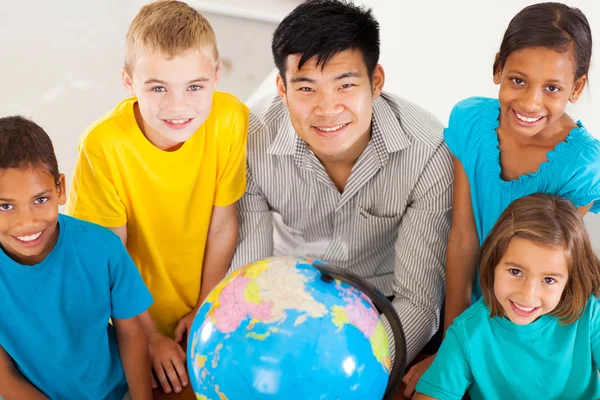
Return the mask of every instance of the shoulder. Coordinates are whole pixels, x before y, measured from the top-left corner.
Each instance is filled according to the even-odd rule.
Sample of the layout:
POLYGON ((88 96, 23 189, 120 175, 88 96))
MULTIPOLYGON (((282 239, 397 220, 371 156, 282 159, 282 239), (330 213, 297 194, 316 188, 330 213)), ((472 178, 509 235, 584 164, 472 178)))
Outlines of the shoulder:
POLYGON ((106 149, 111 148, 114 144, 123 140, 127 137, 132 128, 137 125, 133 111, 133 106, 136 100, 133 96, 120 102, 109 112, 94 122, 84 131, 79 140, 79 147, 93 154, 98 155, 106 151, 106 149))
MULTIPOLYGON (((288 110, 285 106, 280 98, 277 94, 270 94, 257 101, 250 109, 249 118, 248 141, 248 150, 257 151, 266 151, 268 147, 282 130, 290 130, 291 124, 288 110)), ((292 129, 291 133, 295 134, 292 129)))
POLYGON ((229 121, 229 122, 236 123, 242 122, 248 118, 248 109, 245 104, 233 95, 228 93, 215 91, 213 95, 213 102, 210 118, 218 119, 221 123, 229 121))
POLYGON ((408 100, 386 92, 382 92, 380 98, 375 101, 373 107, 378 118, 390 119, 395 120, 391 123, 399 124, 404 132, 409 138, 411 142, 418 142, 427 146, 436 148, 443 142, 443 124, 433 114, 422 107, 408 100))
POLYGON ((498 99, 482 97, 471 97, 458 102, 451 111, 449 125, 471 123, 484 119, 497 120, 499 113, 499 104, 498 99))
POLYGON ((456 325, 455 329, 461 332, 461 336, 467 338, 476 336, 481 330, 483 326, 489 326, 491 320, 490 316, 490 312, 488 307, 482 298, 481 298, 455 319, 453 325, 456 325))
POLYGON ((91 254, 108 256, 119 251, 122 245, 121 239, 109 229, 97 224, 62 214, 59 214, 60 229, 64 229, 66 232, 65 239, 79 252, 91 255, 91 254))

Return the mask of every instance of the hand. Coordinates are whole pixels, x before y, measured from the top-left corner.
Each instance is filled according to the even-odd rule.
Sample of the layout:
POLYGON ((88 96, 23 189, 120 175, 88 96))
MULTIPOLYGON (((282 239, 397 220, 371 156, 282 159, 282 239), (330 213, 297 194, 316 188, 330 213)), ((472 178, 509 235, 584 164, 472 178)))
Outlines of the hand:
POLYGON ((194 308, 194 310, 186 315, 180 319, 174 331, 174 335, 175 341, 179 343, 181 346, 188 347, 182 342, 184 337, 189 338, 191 329, 193 322, 198 310, 194 308))
MULTIPOLYGON (((151 365, 165 393, 169 394, 173 390, 177 393, 181 392, 182 388, 188 385, 188 379, 186 371, 186 354, 179 344, 158 332, 154 332, 148 336, 148 342, 151 365)), ((152 375, 152 387, 157 389, 158 385, 153 375, 152 375)))
POLYGON ((429 367, 435 358, 435 354, 428 357, 416 364, 411 367, 408 373, 403 377, 402 381, 406 386, 404 393, 404 397, 411 398, 415 391, 416 386, 418 382, 421 377, 429 367))

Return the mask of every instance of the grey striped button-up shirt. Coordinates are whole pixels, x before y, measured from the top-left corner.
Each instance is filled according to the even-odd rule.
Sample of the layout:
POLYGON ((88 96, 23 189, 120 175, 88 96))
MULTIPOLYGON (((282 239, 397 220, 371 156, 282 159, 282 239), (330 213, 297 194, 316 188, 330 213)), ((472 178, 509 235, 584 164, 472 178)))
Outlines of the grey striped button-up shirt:
POLYGON ((453 172, 451 155, 443 141, 443 126, 434 116, 408 101, 383 93, 373 104, 372 132, 369 144, 356 162, 343 192, 338 191, 320 162, 305 142, 295 133, 287 110, 278 97, 266 99, 263 103, 251 109, 248 140, 247 191, 238 204, 240 235, 231 270, 257 260, 280 255, 305 256, 327 261, 331 266, 352 272, 375 286, 388 296, 395 295, 393 304, 402 322, 407 342, 408 360, 412 360, 437 330, 443 295, 445 255, 451 216, 453 172))

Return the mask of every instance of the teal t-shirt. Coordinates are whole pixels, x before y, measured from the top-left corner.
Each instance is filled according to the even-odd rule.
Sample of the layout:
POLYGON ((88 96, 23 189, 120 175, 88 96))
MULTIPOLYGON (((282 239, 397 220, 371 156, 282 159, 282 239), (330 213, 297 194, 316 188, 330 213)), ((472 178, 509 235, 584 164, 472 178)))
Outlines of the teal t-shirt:
MULTIPOLYGON (((567 138, 547 154, 547 162, 542 163, 536 172, 523 175, 517 180, 506 181, 501 178, 501 172, 499 142, 497 133, 500 111, 498 99, 474 97, 459 102, 452 110, 448 126, 444 132, 444 138, 451 152, 461 163, 468 178, 475 222, 480 244, 482 244, 501 214, 510 203, 519 198, 535 193, 555 194, 570 200, 577 206, 586 206, 593 202, 590 212, 600 213, 600 141, 592 136, 579 121, 577 128, 572 129, 567 138)), ((473 298, 475 302, 481 295, 478 277, 474 281, 473 298)))
POLYGON ((432 364, 417 384, 416 391, 438 399, 452 399, 461 400, 465 392, 469 393, 471 400, 557 399, 600 399, 600 379, 598 375, 598 363, 600 359, 600 303, 592 296, 588 301, 582 318, 572 324, 560 325, 557 318, 546 315, 527 325, 517 325, 505 318, 495 317, 491 319, 488 307, 481 299, 457 318, 448 330, 445 338, 432 364))
POLYGON ((126 319, 139 315, 151 305, 152 299, 135 265, 129 256, 119 237, 107 229, 94 224, 59 214, 59 236, 55 247, 41 263, 31 266, 21 265, 10 258, 0 249, 0 344, 13 359, 19 371, 34 385, 53 400, 69 399, 110 400, 121 400, 127 391, 127 384, 120 358, 113 326, 109 324, 109 318, 126 319))

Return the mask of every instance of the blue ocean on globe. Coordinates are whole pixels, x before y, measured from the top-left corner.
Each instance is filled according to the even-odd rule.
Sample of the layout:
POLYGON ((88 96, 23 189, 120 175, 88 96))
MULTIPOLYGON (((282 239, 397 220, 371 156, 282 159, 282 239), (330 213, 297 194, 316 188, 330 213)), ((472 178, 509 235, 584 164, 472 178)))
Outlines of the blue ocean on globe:
POLYGON ((339 280, 323 280, 319 271, 312 265, 319 260, 276 257, 242 267, 227 277, 209 294, 195 318, 188 343, 188 367, 193 388, 199 400, 295 399, 316 400, 345 399, 381 399, 385 392, 390 372, 390 354, 387 334, 371 301, 357 289, 339 280))

